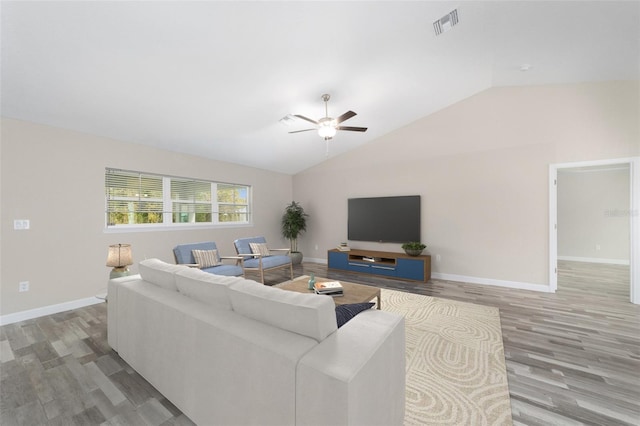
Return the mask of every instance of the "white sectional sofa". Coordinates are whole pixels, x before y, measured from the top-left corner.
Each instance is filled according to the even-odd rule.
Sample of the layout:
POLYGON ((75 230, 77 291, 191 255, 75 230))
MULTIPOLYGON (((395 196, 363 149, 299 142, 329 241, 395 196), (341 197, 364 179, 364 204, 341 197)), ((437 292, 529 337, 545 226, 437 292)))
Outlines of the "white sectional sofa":
POLYGON ((333 298, 285 291, 242 278, 215 275, 183 266, 168 264, 156 259, 149 259, 139 263, 139 275, 110 280, 108 287, 108 342, 119 355, 193 421, 200 425, 401 425, 404 419, 405 389, 405 346, 404 317, 373 309, 362 312, 338 329, 333 298))

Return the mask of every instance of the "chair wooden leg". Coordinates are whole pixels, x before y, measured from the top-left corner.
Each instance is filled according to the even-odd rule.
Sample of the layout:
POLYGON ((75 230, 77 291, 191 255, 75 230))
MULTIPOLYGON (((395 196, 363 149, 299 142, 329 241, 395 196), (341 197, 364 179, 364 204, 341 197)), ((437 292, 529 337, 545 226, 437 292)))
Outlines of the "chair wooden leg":
POLYGON ((263 285, 265 284, 264 279, 264 268, 262 260, 262 256, 260 254, 259 257, 259 268, 261 276, 261 281, 263 285))

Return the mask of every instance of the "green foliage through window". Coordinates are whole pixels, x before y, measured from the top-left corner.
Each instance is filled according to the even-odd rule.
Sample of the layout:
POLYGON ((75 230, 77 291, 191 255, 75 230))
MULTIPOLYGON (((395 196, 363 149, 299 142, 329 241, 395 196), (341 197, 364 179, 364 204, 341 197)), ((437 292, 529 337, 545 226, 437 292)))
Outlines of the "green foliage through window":
POLYGON ((232 184, 164 176, 112 169, 105 170, 106 218, 107 227, 114 227, 126 225, 160 224, 167 225, 190 223, 214 224, 219 223, 231 224, 236 223, 250 223, 250 187, 244 185, 232 184))

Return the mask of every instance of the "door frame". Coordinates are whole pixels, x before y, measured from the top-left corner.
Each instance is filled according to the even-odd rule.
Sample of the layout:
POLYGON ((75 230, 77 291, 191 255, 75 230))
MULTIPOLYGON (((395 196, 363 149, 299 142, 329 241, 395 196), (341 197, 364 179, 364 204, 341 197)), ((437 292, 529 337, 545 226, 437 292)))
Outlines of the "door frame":
POLYGON ((629 165, 630 192, 629 199, 630 243, 630 302, 636 304, 640 304, 640 254, 640 157, 631 157, 627 158, 550 164, 549 170, 549 292, 557 292, 557 246, 558 242, 557 233, 557 174, 559 169, 565 169, 581 167, 615 165, 629 165))

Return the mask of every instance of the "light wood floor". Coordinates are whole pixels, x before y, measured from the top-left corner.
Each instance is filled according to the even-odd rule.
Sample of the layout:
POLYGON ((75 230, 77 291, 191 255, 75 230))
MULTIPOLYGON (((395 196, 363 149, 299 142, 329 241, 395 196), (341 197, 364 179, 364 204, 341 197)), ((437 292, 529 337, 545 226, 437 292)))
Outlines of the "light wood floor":
MULTIPOLYGON (((629 303, 628 267, 561 262, 557 294, 550 294, 435 280, 425 283, 415 283, 330 271, 323 265, 307 263, 296 267, 295 275, 314 273, 319 276, 498 307, 500 311, 514 423, 530 425, 640 425, 640 307, 629 303)), ((190 421, 111 350, 106 343, 106 306, 102 304, 0 327, 0 425, 192 425, 190 421)), ((279 283, 287 278, 280 271, 267 274, 267 284, 279 283)))

